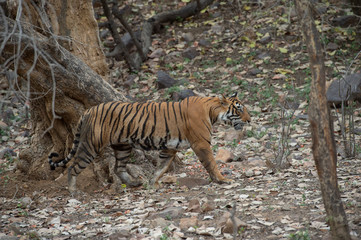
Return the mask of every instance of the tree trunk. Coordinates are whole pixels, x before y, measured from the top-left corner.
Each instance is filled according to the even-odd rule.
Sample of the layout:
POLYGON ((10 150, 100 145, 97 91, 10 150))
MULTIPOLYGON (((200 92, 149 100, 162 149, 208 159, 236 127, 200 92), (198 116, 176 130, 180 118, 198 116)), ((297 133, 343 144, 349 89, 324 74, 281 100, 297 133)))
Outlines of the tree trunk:
POLYGON ((310 97, 309 112, 309 116, 311 128, 312 140, 312 146, 313 154, 320 182, 323 200, 326 211, 328 224, 330 225, 332 239, 350 239, 349 229, 346 216, 343 207, 338 186, 336 169, 337 161, 336 149, 333 132, 333 124, 330 118, 330 110, 327 104, 325 85, 325 72, 323 55, 318 32, 313 21, 311 14, 311 4, 306 0, 295 0, 296 8, 309 54, 310 60, 310 66, 312 74, 312 81, 310 97))
POLYGON ((97 30, 97 25, 93 16, 91 1, 61 1, 54 0, 46 2, 42 7, 40 2, 24 1, 22 6, 8 5, 9 18, 0 17, 0 42, 4 44, 0 50, 0 63, 7 67, 6 71, 11 71, 15 72, 13 81, 25 81, 27 88, 24 95, 29 96, 23 100, 30 104, 31 121, 33 130, 30 146, 21 152, 18 168, 34 178, 41 179, 54 178, 55 174, 50 174, 47 159, 47 155, 54 150, 64 156, 71 146, 73 133, 79 118, 85 109, 102 102, 117 100, 124 100, 123 96, 114 89, 97 74, 106 76, 107 70, 104 56, 100 48, 97 30))

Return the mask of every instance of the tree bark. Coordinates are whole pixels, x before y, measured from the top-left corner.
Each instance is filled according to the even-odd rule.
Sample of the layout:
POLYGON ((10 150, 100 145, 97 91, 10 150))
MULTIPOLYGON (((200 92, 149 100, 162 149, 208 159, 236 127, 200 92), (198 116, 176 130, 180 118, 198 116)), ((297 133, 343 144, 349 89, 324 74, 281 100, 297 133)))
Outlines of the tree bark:
POLYGON ((24 93, 24 101, 29 102, 30 106, 32 129, 32 134, 30 146, 21 152, 18 169, 35 178, 40 179, 54 178, 55 174, 50 174, 46 156, 54 150, 64 156, 71 146, 73 133, 79 118, 85 109, 100 103, 115 100, 124 100, 124 97, 98 75, 95 71, 105 76, 107 71, 103 54, 99 46, 97 31, 97 25, 93 16, 91 1, 50 1, 41 6, 32 1, 28 0, 19 6, 8 6, 9 17, 0 16, 0 61, 1 71, 13 71, 15 76, 14 81, 25 81, 27 88, 24 93), (72 21, 80 25, 76 30, 72 29, 76 24, 70 25, 72 21), (57 33, 66 35, 60 37, 57 33), (61 45, 68 47, 69 51, 61 45))
POLYGON ((313 154, 320 182, 323 200, 327 216, 327 221, 330 226, 332 239, 350 239, 349 229, 346 216, 343 207, 338 186, 336 169, 337 161, 336 149, 333 132, 333 123, 330 118, 330 110, 327 103, 325 85, 325 72, 323 55, 318 33, 311 14, 311 4, 306 0, 296 0, 296 9, 302 28, 310 59, 310 65, 312 76, 312 80, 310 96, 309 113, 309 117, 311 128, 313 154))

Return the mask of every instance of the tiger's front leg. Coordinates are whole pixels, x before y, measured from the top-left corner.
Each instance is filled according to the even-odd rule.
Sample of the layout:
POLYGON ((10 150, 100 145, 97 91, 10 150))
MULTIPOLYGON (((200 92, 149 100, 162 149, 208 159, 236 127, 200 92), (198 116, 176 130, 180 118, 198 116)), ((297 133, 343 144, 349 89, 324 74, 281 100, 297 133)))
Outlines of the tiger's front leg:
POLYGON ((222 175, 219 170, 215 160, 213 156, 213 153, 210 146, 207 142, 201 142, 203 143, 199 143, 193 144, 192 148, 193 150, 196 154, 202 164, 205 168, 209 174, 212 180, 213 181, 219 183, 224 183, 233 181, 232 179, 228 179, 223 176, 222 175))

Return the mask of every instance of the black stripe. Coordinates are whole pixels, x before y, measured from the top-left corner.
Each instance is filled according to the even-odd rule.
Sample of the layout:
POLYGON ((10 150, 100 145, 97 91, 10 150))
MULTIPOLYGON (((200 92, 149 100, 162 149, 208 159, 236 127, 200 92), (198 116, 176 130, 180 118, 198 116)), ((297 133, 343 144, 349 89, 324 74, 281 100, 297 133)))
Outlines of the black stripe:
POLYGON ((181 107, 182 103, 181 101, 179 104, 179 112, 181 117, 182 123, 184 121, 183 118, 182 111, 181 107))
POLYGON ((179 145, 182 140, 181 135, 181 133, 178 127, 177 126, 178 134, 178 142, 176 147, 178 150, 179 145))
POLYGON ((128 124, 127 132, 127 136, 131 135, 130 134, 130 129, 133 123, 134 126, 138 126, 139 121, 135 122, 135 123, 133 122, 139 111, 139 109, 141 106, 142 105, 138 103, 136 107, 135 113, 131 119, 128 124))
POLYGON ((129 157, 129 155, 119 158, 116 158, 117 161, 123 161, 128 159, 129 157))
MULTIPOLYGON (((123 133, 125 125, 125 120, 129 115, 132 111, 131 112, 132 108, 129 112, 127 112, 129 107, 130 106, 133 104, 128 104, 130 103, 126 104, 125 110, 125 114, 127 114, 123 117, 122 122, 122 127, 118 136, 118 141, 117 141, 119 144, 120 140, 120 139, 123 133)), ((121 124, 117 125, 117 129, 118 127, 118 126, 121 124)))
POLYGON ((142 140, 144 138, 146 127, 150 114, 149 111, 147 115, 147 116, 143 124, 141 138, 142 140))
POLYGON ((168 119, 170 119, 169 110, 169 102, 167 102, 167 107, 168 119))
POLYGON ((91 159, 90 161, 83 157, 79 156, 77 158, 86 163, 89 164, 91 163, 91 159))
MULTIPOLYGON (((114 136, 116 137, 117 131, 120 124, 119 123, 122 116, 122 113, 126 105, 125 103, 124 106, 123 104, 119 112, 118 116, 114 122, 114 123, 110 132, 110 136, 111 135, 110 137, 114 136), (114 128, 115 126, 115 130, 114 128)), ((110 142, 112 143, 111 140, 110 142)))
POLYGON ((174 117, 177 124, 177 118, 174 106, 175 106, 175 102, 172 102, 172 106, 174 117))
POLYGON ((203 119, 202 121, 204 125, 205 125, 211 135, 211 130, 208 125, 208 122, 205 122, 203 119))

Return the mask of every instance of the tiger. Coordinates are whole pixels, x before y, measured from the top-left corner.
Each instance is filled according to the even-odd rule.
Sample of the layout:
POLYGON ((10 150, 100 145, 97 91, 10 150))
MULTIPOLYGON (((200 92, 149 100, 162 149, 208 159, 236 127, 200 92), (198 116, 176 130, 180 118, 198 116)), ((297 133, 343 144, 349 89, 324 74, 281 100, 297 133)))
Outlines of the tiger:
POLYGON ((207 97, 190 96, 179 102, 163 102, 129 103, 118 101, 103 103, 92 107, 85 111, 78 123, 72 147, 68 155, 62 160, 55 162, 51 158, 60 156, 53 151, 47 158, 52 171, 57 167, 65 167, 68 162, 74 158, 73 164, 68 169, 68 190, 72 193, 76 191, 76 178, 79 173, 86 168, 103 149, 110 145, 113 150, 116 159, 115 172, 125 186, 134 187, 140 186, 142 182, 127 173, 126 167, 133 148, 145 150, 160 150, 158 164, 154 175, 150 181, 151 186, 157 185, 159 180, 169 167, 176 155, 177 151, 191 148, 194 152, 208 173, 212 181, 219 183, 225 183, 233 180, 223 177, 218 168, 211 149, 212 126, 217 122, 223 122, 232 126, 237 130, 241 130, 245 124, 250 122, 251 118, 247 109, 238 98, 236 93, 227 98, 225 96, 207 97))

